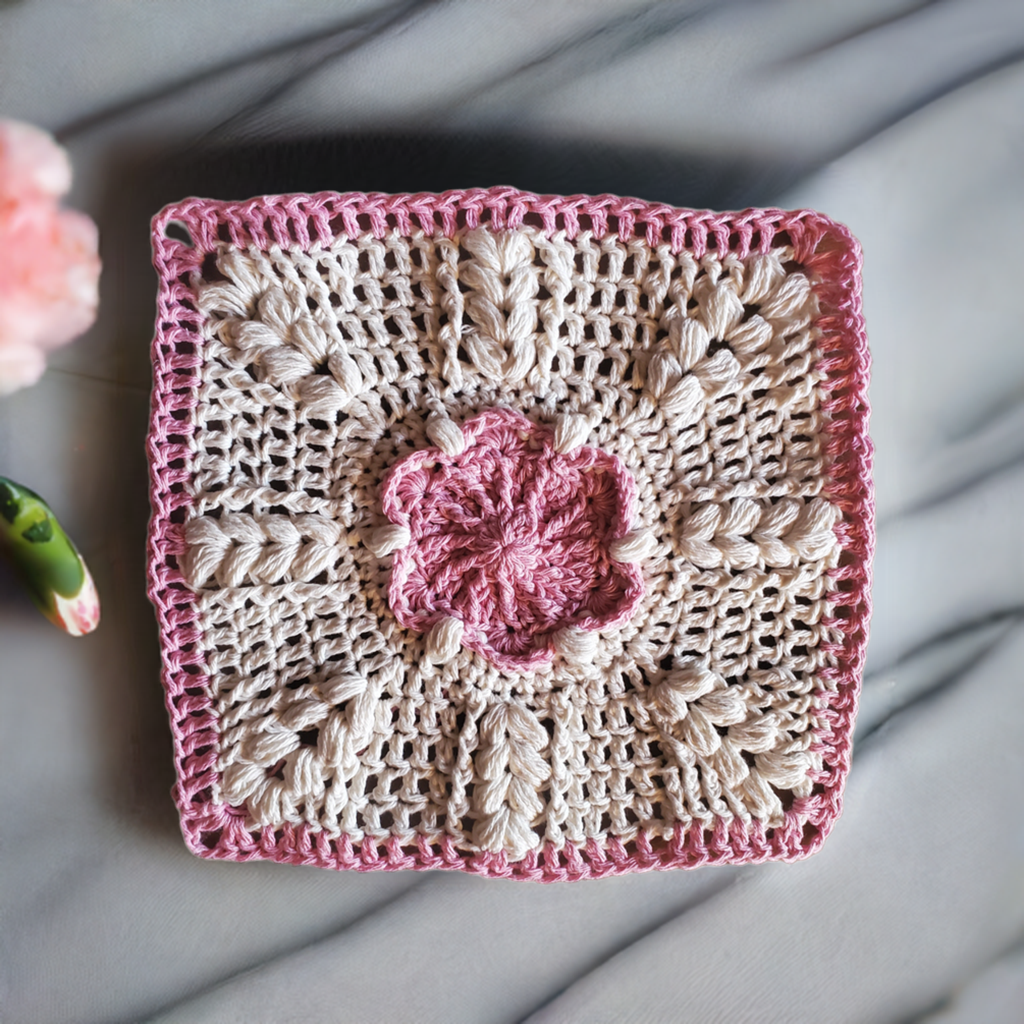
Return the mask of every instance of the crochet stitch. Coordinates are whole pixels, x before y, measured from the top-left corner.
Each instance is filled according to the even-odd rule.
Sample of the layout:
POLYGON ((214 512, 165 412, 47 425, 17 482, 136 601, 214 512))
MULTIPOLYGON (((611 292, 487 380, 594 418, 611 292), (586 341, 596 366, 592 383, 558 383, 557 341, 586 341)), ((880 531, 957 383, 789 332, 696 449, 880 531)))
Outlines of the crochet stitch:
POLYGON ((157 607, 178 771, 176 793, 187 843, 198 855, 364 869, 451 868, 524 879, 568 879, 666 867, 796 858, 817 850, 840 810, 866 635, 873 533, 866 395, 868 359, 859 303, 859 248, 844 228, 811 211, 714 214, 613 197, 543 197, 504 188, 423 195, 275 196, 238 204, 187 199, 154 219, 155 260, 160 279, 151 434, 150 595, 157 607), (192 245, 167 237, 172 220, 188 227, 192 245))
POLYGON ((552 660, 547 638, 560 629, 595 631, 619 627, 631 618, 643 597, 643 578, 638 565, 613 561, 609 546, 626 535, 634 515, 636 484, 620 459, 586 446, 559 452, 554 430, 539 428, 521 414, 499 409, 483 412, 466 423, 451 455, 436 448, 414 452, 392 467, 381 490, 381 509, 393 524, 408 527, 410 544, 394 554, 388 602, 400 624, 420 631, 454 617, 462 643, 502 669, 534 669, 552 660))

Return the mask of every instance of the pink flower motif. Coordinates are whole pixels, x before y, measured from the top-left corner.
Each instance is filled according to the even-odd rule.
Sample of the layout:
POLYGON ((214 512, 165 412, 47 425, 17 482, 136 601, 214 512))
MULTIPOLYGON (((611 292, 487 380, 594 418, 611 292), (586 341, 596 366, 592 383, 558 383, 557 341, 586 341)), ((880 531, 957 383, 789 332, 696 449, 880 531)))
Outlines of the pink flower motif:
POLYGON ((45 131, 18 122, 0 121, 0 395, 37 381, 45 367, 45 353, 84 332, 94 322, 98 298, 99 261, 96 226, 88 217, 75 211, 59 209, 58 200, 70 188, 71 170, 66 154, 45 131))
POLYGON ((551 661, 553 635, 565 626, 591 632, 619 627, 633 616, 644 594, 643 576, 638 564, 615 561, 609 552, 610 544, 626 535, 635 516, 636 481, 619 458, 586 445, 564 454, 554 448, 555 432, 507 409, 491 409, 476 416, 462 426, 465 449, 455 456, 434 447, 413 452, 390 469, 382 488, 383 511, 391 522, 409 530, 410 542, 394 553, 389 590, 390 607, 403 626, 420 632, 451 616, 463 624, 462 644, 504 669, 531 669, 551 661))

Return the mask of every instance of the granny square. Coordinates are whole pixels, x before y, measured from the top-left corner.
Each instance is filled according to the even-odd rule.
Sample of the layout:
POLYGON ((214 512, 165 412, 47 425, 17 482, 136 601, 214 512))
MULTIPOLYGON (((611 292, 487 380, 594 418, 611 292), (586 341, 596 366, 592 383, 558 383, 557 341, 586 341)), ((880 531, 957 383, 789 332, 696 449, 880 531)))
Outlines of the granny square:
POLYGON ((157 610, 177 772, 175 793, 187 846, 199 856, 360 869, 444 868, 545 882, 660 868, 797 859, 818 849, 840 811, 867 633, 873 521, 866 392, 869 360, 860 306, 860 248, 844 227, 813 211, 698 212, 611 196, 539 196, 504 187, 419 195, 335 194, 268 196, 240 203, 189 199, 163 209, 152 225, 159 288, 151 430, 150 596, 157 610))

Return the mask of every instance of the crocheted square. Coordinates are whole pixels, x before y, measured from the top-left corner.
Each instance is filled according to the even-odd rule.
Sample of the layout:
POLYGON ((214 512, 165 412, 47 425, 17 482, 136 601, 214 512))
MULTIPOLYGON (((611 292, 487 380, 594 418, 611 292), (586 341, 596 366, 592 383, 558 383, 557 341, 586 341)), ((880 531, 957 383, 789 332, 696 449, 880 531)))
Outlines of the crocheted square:
POLYGON ((873 532, 866 394, 868 357, 859 300, 859 247, 845 228, 812 211, 714 214, 607 196, 544 197, 498 188, 429 195, 335 194, 270 196, 238 204, 186 199, 155 217, 153 239, 160 282, 151 433, 150 595, 157 609, 178 776, 176 795, 186 842, 198 856, 362 869, 451 868, 522 879, 571 879, 658 868, 798 858, 818 849, 840 810, 866 639, 873 532), (173 222, 189 231, 191 244, 167 234, 173 222))

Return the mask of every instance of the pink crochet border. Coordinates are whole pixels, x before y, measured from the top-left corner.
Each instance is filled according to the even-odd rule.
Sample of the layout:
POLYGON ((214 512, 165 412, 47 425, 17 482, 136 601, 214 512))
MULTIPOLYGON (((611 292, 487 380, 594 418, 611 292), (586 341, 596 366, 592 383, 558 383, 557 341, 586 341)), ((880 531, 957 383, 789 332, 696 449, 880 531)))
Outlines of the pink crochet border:
POLYGON ((239 203, 192 198, 167 206, 153 220, 154 263, 159 276, 158 314, 152 351, 154 380, 148 449, 152 513, 148 536, 149 595, 158 613, 163 664, 162 677, 173 734, 177 780, 174 793, 187 846, 199 857, 241 861, 258 859, 354 870, 453 869, 491 876, 550 882, 714 863, 736 864, 799 859, 818 850, 840 813, 867 640, 874 525, 867 391, 870 361, 860 301, 860 246, 845 227, 814 211, 750 210, 733 213, 688 210, 616 196, 540 196, 505 187, 426 194, 336 194, 266 196, 239 203), (307 248, 316 241, 329 245, 337 233, 382 235, 389 230, 451 234, 483 222, 499 229, 532 224, 551 234, 563 229, 570 238, 587 227, 599 236, 612 232, 700 255, 711 249, 744 255, 767 250, 780 232, 787 233, 797 260, 816 274, 826 410, 830 413, 827 447, 832 469, 825 493, 844 513, 835 530, 844 553, 832 575, 841 596, 830 624, 841 628, 843 641, 828 647, 835 663, 821 673, 835 683, 835 693, 822 695, 815 746, 824 762, 812 795, 794 802, 780 828, 719 823, 712 831, 692 829, 667 841, 642 833, 628 845, 613 837, 602 847, 592 840, 585 849, 545 847, 514 864, 502 853, 467 853, 449 836, 432 843, 422 836, 413 848, 365 840, 357 848, 347 836, 333 839, 304 825, 248 831, 243 809, 213 802, 219 726, 200 649, 195 598, 178 569, 194 447, 190 411, 197 402, 203 343, 194 292, 204 256, 228 238, 237 246, 307 248), (165 234, 172 221, 187 227, 192 247, 165 234))

